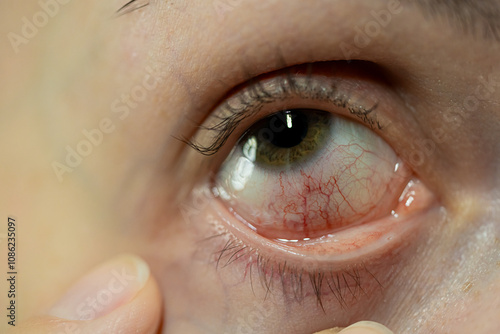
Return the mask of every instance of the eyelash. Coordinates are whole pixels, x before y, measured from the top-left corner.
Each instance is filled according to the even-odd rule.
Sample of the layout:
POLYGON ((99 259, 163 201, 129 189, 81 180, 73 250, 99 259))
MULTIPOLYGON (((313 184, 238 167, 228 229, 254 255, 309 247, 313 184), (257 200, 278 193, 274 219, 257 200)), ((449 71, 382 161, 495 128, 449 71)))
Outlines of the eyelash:
MULTIPOLYGON (((256 268, 261 286, 265 291, 264 301, 273 293, 272 289, 277 288, 273 283, 277 274, 284 294, 288 293, 299 303, 304 300, 305 284, 310 284, 318 307, 326 314, 323 300, 325 287, 334 297, 342 309, 347 309, 349 305, 348 297, 356 300, 360 294, 367 295, 362 286, 366 284, 362 279, 362 273, 367 273, 363 277, 373 280, 381 292, 384 286, 367 267, 363 262, 355 268, 345 269, 341 271, 334 269, 326 271, 320 270, 310 271, 290 265, 286 262, 280 262, 266 258, 259 254, 258 250, 247 245, 229 232, 222 232, 207 238, 201 241, 211 240, 215 238, 226 238, 227 240, 222 248, 214 253, 214 262, 217 270, 221 270, 236 262, 242 262, 246 271, 244 277, 249 277, 251 288, 255 296, 254 283, 252 276, 253 268, 256 268)), ((287 294, 286 298, 291 297, 287 294)))
MULTIPOLYGON (((199 126, 200 130, 215 132, 214 138, 210 144, 204 145, 198 143, 192 140, 179 139, 204 156, 210 156, 214 155, 224 146, 227 141, 242 122, 254 116, 265 104, 269 104, 288 97, 295 94, 302 98, 313 98, 318 101, 325 100, 331 101, 335 107, 339 107, 348 110, 350 114, 356 117, 373 130, 375 128, 382 130, 382 126, 378 120, 370 114, 378 107, 378 102, 369 108, 352 104, 349 96, 338 96, 338 91, 336 86, 332 84, 329 92, 315 91, 312 87, 298 85, 294 78, 293 69, 287 69, 282 71, 285 75, 286 80, 282 80, 279 85, 282 91, 270 92, 261 84, 261 77, 254 78, 247 83, 248 86, 239 94, 239 102, 243 106, 240 108, 233 108, 226 101, 222 106, 220 113, 225 116, 220 117, 220 121, 215 125, 208 127, 199 126), (248 100, 243 99, 248 96, 248 100)), ((307 74, 307 79, 311 78, 311 74, 307 74)))

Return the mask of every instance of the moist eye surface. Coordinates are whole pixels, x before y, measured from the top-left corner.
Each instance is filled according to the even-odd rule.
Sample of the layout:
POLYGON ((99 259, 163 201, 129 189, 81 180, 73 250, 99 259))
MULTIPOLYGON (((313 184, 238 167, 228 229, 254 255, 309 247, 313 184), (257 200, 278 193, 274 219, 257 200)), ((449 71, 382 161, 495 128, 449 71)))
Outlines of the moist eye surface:
POLYGON ((277 112, 255 123, 243 136, 222 165, 217 176, 216 189, 220 197, 231 210, 256 232, 270 239, 302 240, 321 237, 338 230, 389 214, 408 179, 398 171, 399 159, 390 146, 371 130, 358 123, 325 111, 309 109, 292 109, 277 112))

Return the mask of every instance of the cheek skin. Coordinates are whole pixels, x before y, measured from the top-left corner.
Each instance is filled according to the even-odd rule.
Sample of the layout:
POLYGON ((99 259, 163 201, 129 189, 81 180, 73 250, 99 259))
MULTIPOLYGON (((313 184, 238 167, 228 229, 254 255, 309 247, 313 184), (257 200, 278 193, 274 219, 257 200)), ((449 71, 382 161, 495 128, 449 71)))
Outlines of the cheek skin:
MULTIPOLYGON (((22 262, 23 283, 19 297, 19 317, 25 318, 44 310, 65 292, 66 288, 87 270, 124 248, 118 237, 123 227, 113 223, 122 221, 108 204, 113 201, 111 193, 122 182, 116 175, 116 165, 109 162, 122 159, 108 137, 70 173, 65 173, 61 183, 50 164, 55 161, 65 164, 66 145, 74 148, 84 137, 81 130, 95 128, 103 117, 107 116, 109 103, 114 99, 113 89, 117 88, 108 79, 118 76, 111 64, 122 58, 115 51, 116 41, 114 29, 108 24, 104 30, 100 19, 113 11, 109 3, 77 2, 62 6, 58 15, 50 18, 50 23, 25 45, 21 45, 17 55, 8 44, 3 46, 2 57, 12 55, 13 60, 2 59, 2 86, 1 111, 11 110, 3 123, 0 150, 5 160, 13 162, 3 167, 0 176, 4 191, 0 196, 0 201, 8 213, 19 217, 22 222, 20 229, 21 241, 19 256, 22 262), (89 56, 99 49, 98 57, 89 56), (115 175, 111 182, 107 175, 115 175)), ((13 22, 7 31, 20 32, 22 16, 30 17, 41 10, 39 2, 30 0, 18 6, 10 7, 7 21, 2 16, 1 23, 13 22)), ((121 142, 125 138, 115 132, 112 142, 121 142)), ((124 161, 135 160, 130 155, 124 161)))
POLYGON ((413 251, 411 259, 398 275, 389 281, 388 288, 385 292, 385 308, 376 310, 375 317, 379 318, 395 332, 422 333, 498 333, 498 304, 500 261, 500 253, 498 245, 499 227, 493 218, 481 209, 492 203, 473 201, 473 208, 470 201, 454 199, 462 204, 459 210, 449 210, 446 220, 438 224, 432 224, 417 247, 413 251), (395 317, 394 314, 408 314, 404 317, 395 317))

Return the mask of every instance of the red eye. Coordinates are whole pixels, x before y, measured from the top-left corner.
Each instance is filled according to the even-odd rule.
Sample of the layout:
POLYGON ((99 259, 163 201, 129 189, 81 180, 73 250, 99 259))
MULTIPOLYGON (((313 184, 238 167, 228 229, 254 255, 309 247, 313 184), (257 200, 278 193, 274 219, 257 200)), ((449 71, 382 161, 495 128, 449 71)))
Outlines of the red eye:
POLYGON ((399 103, 388 87, 378 84, 376 78, 367 79, 361 74, 334 66, 318 65, 318 67, 297 66, 286 71, 263 75, 226 98, 213 112, 190 143, 197 151, 209 156, 214 155, 212 166, 217 169, 210 185, 213 196, 207 216, 214 217, 214 228, 219 231, 226 229, 246 250, 228 258, 246 260, 253 264, 260 257, 270 260, 309 270, 326 270, 362 266, 368 261, 374 265, 376 258, 382 260, 399 246, 407 243, 425 218, 438 213, 434 196, 416 177, 407 165, 383 138, 394 140, 392 128, 384 129, 384 124, 390 125, 398 116, 399 103), (258 257, 252 257, 253 252, 258 252, 258 257))
POLYGON ((299 241, 322 237, 340 230, 388 215, 397 206, 398 200, 410 177, 410 173, 388 144, 371 130, 360 124, 324 111, 301 109, 293 109, 278 112, 255 124, 243 137, 222 166, 217 179, 217 191, 227 206, 249 226, 264 237, 272 239, 299 241))

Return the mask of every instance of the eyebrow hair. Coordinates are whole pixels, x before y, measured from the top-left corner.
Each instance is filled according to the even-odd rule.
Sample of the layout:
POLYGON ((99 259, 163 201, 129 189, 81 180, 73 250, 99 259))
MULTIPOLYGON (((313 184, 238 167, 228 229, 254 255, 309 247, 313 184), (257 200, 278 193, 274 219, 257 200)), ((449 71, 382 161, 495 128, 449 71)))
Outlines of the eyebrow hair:
POLYGON ((424 14, 435 19, 446 19, 453 29, 463 33, 488 40, 494 40, 500 43, 500 2, 496 0, 404 0, 408 3, 414 3, 423 10, 424 14))
POLYGON ((118 17, 129 13, 147 6, 150 4, 150 0, 141 1, 135 0, 131 0, 117 10, 114 17, 118 17))
MULTIPOLYGON (((500 43, 500 2, 497 0, 402 0, 411 4, 416 4, 423 11, 425 15, 438 19, 443 18, 448 21, 452 28, 460 32, 471 35, 475 37, 480 37, 486 40, 494 40, 500 43)), ((145 7, 150 4, 150 0, 130 0, 116 11, 115 17, 121 16, 145 7)))

